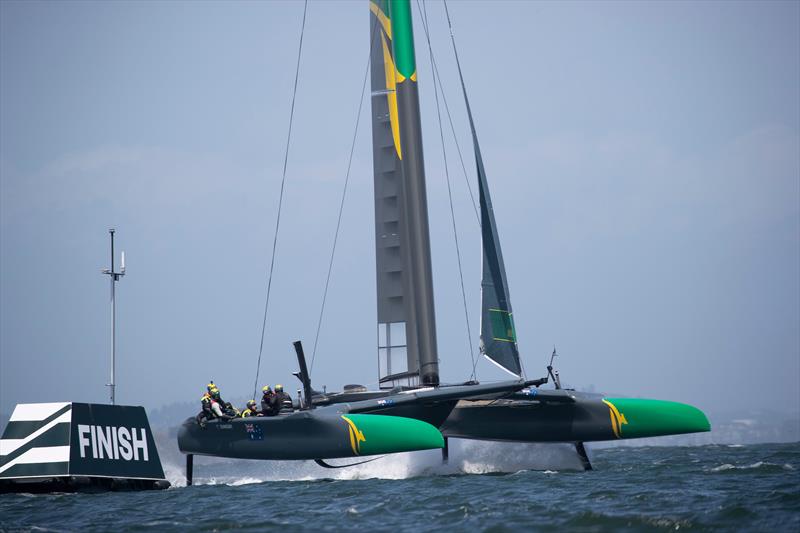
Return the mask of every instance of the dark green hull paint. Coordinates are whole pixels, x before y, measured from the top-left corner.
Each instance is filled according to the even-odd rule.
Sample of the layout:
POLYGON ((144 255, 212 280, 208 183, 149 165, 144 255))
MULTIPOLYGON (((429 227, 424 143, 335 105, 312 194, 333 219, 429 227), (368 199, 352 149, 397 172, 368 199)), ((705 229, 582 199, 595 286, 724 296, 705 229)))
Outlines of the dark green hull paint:
POLYGON ((365 440, 360 443, 359 455, 375 455, 389 453, 413 451, 427 449, 439 449, 444 447, 444 439, 436 427, 427 423, 411 418, 392 416, 383 416, 371 414, 364 415, 353 414, 348 416, 365 435, 365 440))
POLYGON ((620 438, 637 438, 710 431, 710 424, 704 413, 698 409, 690 405, 669 401, 628 398, 604 398, 611 404, 624 416, 625 420, 620 422, 619 427, 620 438))

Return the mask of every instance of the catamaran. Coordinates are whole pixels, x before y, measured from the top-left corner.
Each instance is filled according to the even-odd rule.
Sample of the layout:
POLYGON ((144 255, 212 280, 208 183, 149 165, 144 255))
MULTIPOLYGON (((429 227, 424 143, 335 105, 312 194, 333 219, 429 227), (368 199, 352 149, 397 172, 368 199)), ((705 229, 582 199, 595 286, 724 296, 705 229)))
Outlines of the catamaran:
POLYGON ((447 437, 524 442, 573 442, 585 468, 592 469, 583 443, 590 442, 710 431, 710 424, 700 409, 682 403, 647 399, 612 397, 562 388, 551 358, 547 377, 528 381, 523 374, 500 239, 478 137, 454 41, 453 46, 473 143, 479 195, 482 256, 480 354, 510 374, 510 381, 482 384, 472 381, 456 385, 440 384, 433 293, 433 282, 416 62, 410 0, 370 0, 371 97, 374 188, 379 390, 353 389, 336 394, 313 393, 300 346, 296 344, 306 400, 301 411, 285 416, 231 421, 201 428, 190 419, 185 422, 177 439, 183 453, 269 459, 325 459, 441 447, 447 459, 447 437), (362 433, 355 427, 357 416, 362 427, 383 428, 362 433), (382 444, 371 448, 369 439, 382 444), (542 387, 552 382, 554 389, 542 387))
MULTIPOLYGON (((435 386, 439 384, 429 246, 416 69, 410 3, 406 0, 370 0, 371 22, 379 28, 371 39, 373 155, 374 163, 379 368, 381 387, 392 388, 399 385, 435 386)), ((461 400, 440 428, 446 437, 532 442, 574 442, 587 468, 589 464, 582 442, 710 431, 708 420, 700 410, 682 403, 654 400, 610 397, 562 389, 558 377, 552 373, 552 356, 547 375, 556 389, 548 390, 533 388, 502 398, 494 396, 461 400)), ((482 257, 480 352, 489 360, 521 381, 523 377, 503 256, 482 154, 452 31, 451 37, 473 144, 479 196, 482 257)))

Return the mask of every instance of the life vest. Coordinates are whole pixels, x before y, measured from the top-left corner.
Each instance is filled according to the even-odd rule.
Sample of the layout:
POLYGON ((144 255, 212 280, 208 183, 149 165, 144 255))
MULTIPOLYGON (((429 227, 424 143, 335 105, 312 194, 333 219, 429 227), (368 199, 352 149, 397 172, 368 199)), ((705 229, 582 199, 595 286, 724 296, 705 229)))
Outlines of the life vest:
POLYGON ((212 411, 211 406, 213 401, 209 393, 205 393, 201 398, 201 403, 202 411, 208 415, 212 415, 212 411))

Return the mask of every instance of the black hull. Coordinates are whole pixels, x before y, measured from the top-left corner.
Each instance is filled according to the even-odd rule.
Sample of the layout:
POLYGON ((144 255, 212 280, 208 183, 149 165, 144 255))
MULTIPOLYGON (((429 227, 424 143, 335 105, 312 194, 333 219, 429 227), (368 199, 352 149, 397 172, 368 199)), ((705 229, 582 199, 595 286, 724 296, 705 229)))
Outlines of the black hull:
POLYGON ((178 448, 184 453, 235 458, 277 460, 297 460, 313 458, 329 458, 350 457, 354 455, 349 442, 348 427, 337 417, 316 417, 307 411, 272 417, 239 418, 227 421, 212 420, 201 427, 194 418, 186 419, 178 431, 178 448))
POLYGON ((484 400, 480 401, 463 401, 458 404, 450 416, 440 428, 445 437, 486 440, 525 442, 566 442, 614 440, 616 438, 611 426, 608 407, 599 401, 556 404, 546 404, 532 401, 510 400, 484 400))
POLYGON ((271 460, 313 460, 364 456, 439 448, 444 445, 443 438, 435 426, 410 417, 352 413, 343 414, 333 408, 322 408, 316 410, 299 412, 283 416, 242 418, 224 421, 210 421, 201 426, 192 418, 185 420, 178 433, 178 448, 185 454, 209 455, 236 458, 271 460))
POLYGON ((516 394, 504 399, 462 400, 440 428, 444 436, 472 439, 525 442, 586 442, 661 436, 710 431, 710 424, 703 412, 692 406, 676 402, 636 398, 610 398, 599 395, 572 391, 536 391, 526 394, 516 394))

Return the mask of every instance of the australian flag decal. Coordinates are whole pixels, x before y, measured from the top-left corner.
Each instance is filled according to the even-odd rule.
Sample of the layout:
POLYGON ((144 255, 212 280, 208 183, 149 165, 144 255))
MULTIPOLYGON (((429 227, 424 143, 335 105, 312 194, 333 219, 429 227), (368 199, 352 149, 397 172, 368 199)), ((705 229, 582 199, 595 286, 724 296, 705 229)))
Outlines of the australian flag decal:
POLYGON ((254 441, 259 441, 263 440, 263 432, 261 427, 255 424, 245 424, 245 428, 248 435, 249 440, 254 441))

